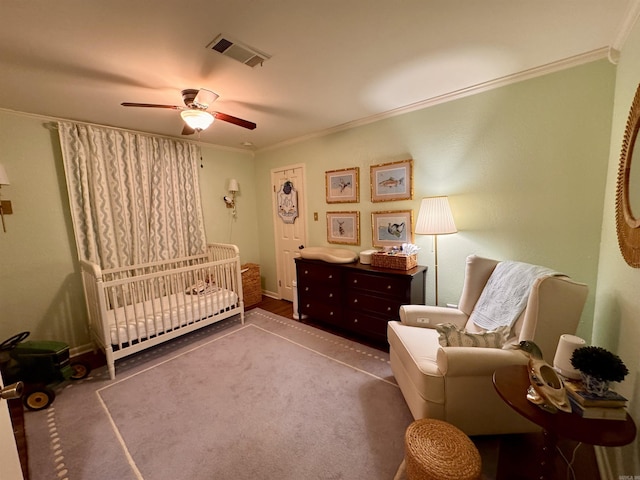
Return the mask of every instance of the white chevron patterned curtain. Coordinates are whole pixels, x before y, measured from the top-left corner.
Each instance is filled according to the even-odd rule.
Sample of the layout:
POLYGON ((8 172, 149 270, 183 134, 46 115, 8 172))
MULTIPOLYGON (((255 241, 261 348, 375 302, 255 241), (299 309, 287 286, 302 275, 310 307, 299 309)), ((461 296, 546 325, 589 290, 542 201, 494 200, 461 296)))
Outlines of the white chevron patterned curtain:
POLYGON ((104 269, 203 253, 207 250, 198 179, 198 147, 190 143, 89 125, 59 121, 59 133, 79 258, 97 263, 104 269))

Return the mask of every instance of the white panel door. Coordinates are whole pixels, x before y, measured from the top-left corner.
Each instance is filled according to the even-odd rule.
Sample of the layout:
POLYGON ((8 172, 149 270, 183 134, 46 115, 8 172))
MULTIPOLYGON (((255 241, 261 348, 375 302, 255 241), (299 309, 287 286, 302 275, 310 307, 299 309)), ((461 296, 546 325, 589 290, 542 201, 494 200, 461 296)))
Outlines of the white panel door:
POLYGON ((293 287, 292 283, 295 279, 295 265, 294 258, 299 256, 299 245, 305 245, 306 239, 306 214, 304 165, 295 165, 271 171, 275 243, 276 251, 277 273, 278 293, 281 298, 293 302, 293 287))

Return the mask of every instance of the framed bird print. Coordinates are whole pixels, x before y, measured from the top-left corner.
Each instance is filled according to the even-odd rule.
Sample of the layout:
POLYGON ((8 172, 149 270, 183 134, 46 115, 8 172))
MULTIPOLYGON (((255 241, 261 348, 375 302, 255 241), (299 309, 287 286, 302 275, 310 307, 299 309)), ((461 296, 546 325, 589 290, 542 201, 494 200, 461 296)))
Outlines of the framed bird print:
POLYGON ((378 202, 413 199, 413 160, 409 159, 404 161, 375 165, 370 166, 371 196, 372 202, 378 202))
POLYGON ((326 187, 326 203, 355 203, 359 202, 359 167, 338 170, 327 171, 325 179, 326 187))
POLYGON ((372 212, 372 245, 375 247, 398 246, 404 243, 413 243, 413 210, 399 210, 397 211, 388 211, 372 212))
POLYGON ((353 245, 360 245, 360 219, 358 211, 351 211, 347 212, 326 212, 327 226, 327 243, 353 245))

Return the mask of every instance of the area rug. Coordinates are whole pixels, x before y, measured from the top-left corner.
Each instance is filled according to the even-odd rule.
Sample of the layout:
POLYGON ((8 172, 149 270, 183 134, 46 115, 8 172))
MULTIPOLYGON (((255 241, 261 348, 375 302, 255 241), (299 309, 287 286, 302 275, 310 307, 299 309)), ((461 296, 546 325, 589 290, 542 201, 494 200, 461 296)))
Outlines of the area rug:
POLYGON ((388 354, 255 308, 247 314, 244 327, 235 317, 116 363, 116 380, 110 381, 105 367, 95 371, 88 379, 62 387, 52 405, 47 410, 25 414, 32 480, 57 478, 61 480, 102 479, 377 479, 392 480, 403 458, 403 435, 412 418, 390 371, 388 354))

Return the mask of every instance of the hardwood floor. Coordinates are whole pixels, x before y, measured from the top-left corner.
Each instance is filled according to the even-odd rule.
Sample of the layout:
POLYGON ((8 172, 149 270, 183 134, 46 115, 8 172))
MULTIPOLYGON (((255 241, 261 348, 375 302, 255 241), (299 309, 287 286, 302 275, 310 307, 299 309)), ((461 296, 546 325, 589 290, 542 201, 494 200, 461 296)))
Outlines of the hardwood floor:
MULTIPOLYGON (((508 435, 496 437, 487 437, 476 439, 484 452, 483 462, 495 464, 496 480, 532 480, 538 477, 535 473, 537 469, 537 459, 542 447, 542 434, 526 434, 524 435, 508 435)), ((593 447, 589 445, 582 445, 577 449, 573 466, 575 473, 574 479, 585 480, 600 480, 593 447)), ((12 420, 14 424, 14 429, 17 433, 19 454, 23 462, 24 478, 28 480, 29 476, 26 466, 28 462, 28 453, 24 433, 24 426, 21 401, 14 402, 12 404, 12 420)), ((293 303, 263 296, 262 301, 246 309, 260 308, 286 318, 293 319, 293 303)), ((560 439, 559 445, 564 455, 570 460, 574 450, 577 446, 576 442, 568 441, 560 439)), ((82 357, 82 360, 90 364, 93 369, 104 365, 104 356, 89 354, 82 357)), ((566 463, 558 455, 556 466, 557 478, 573 478, 566 475, 566 463)), ((315 327, 322 327, 314 323, 315 327)))
POLYGON ((254 308, 261 308, 272 313, 276 314, 289 319, 293 319, 293 306, 292 302, 270 298, 271 297, 262 296, 262 301, 245 310, 249 311, 254 308))

